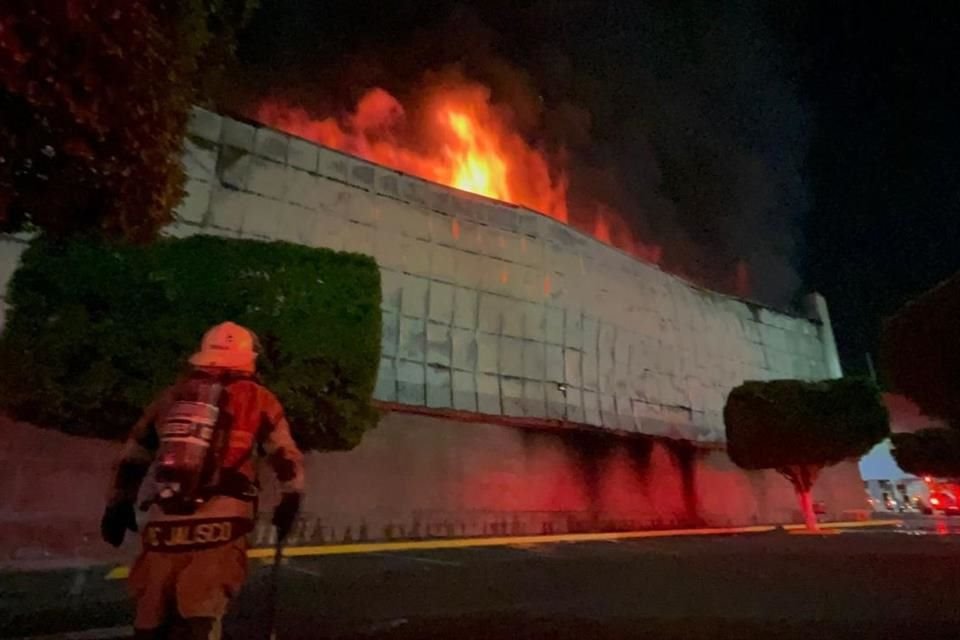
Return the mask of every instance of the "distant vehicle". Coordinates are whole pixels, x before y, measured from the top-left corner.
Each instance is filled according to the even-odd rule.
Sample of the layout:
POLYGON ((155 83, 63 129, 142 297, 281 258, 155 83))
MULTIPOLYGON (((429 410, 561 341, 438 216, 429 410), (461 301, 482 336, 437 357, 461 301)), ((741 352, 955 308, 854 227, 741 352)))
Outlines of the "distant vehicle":
POLYGON ((883 495, 883 504, 884 508, 888 511, 897 511, 899 506, 895 498, 891 497, 886 491, 883 495))
POLYGON ((931 511, 935 513, 952 514, 960 514, 960 483, 955 479, 939 479, 928 477, 924 477, 929 493, 929 507, 931 511))

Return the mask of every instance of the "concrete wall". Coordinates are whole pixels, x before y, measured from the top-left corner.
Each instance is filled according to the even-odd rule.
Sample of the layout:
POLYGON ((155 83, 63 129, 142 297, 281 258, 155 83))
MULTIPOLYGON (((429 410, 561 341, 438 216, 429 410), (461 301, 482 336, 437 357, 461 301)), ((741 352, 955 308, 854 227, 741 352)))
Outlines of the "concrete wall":
MULTIPOLYGON (((799 521, 800 516, 790 484, 774 472, 746 473, 733 465, 723 450, 697 448, 667 439, 612 437, 602 433, 524 429, 488 423, 463 424, 449 419, 390 412, 355 451, 311 455, 307 474, 308 486, 319 489, 306 500, 306 514, 297 541, 317 543, 370 539, 540 534, 702 526, 718 526, 799 521)), ((844 510, 865 508, 865 498, 855 464, 849 463, 825 472, 816 494, 830 507, 829 517, 840 518, 844 510)), ((259 543, 268 542, 261 528, 259 543)))
POLYGON ((416 179, 287 135, 196 110, 184 158, 190 180, 173 234, 214 233, 237 237, 276 239, 373 255, 382 268, 384 337, 377 397, 381 400, 497 415, 556 418, 617 430, 709 441, 723 440, 722 409, 727 391, 745 379, 832 377, 838 373, 830 325, 785 315, 695 287, 544 216, 416 179))
MULTIPOLYGON (((773 473, 747 473, 734 467, 721 449, 696 449, 666 440, 615 437, 600 433, 530 430, 488 423, 463 423, 441 418, 390 412, 353 452, 310 454, 307 459, 308 494, 302 518, 290 541, 295 544, 464 536, 525 535, 590 531, 799 521, 799 515, 789 483, 773 473)), ((0 567, 127 560, 134 551, 136 539, 117 552, 100 541, 98 526, 110 469, 118 450, 116 444, 70 436, 0 418, 5 447, 0 448, 0 567)), ((864 508, 864 493, 853 463, 829 469, 818 482, 815 493, 830 506, 830 517, 840 517, 845 509, 864 508)), ((254 536, 254 544, 270 545, 266 516, 254 536)), ((274 503, 269 485, 261 504, 268 511, 274 503)))
POLYGON ((42 430, 26 424, 12 422, 0 415, 0 431, 3 441, 0 451, 0 562, 56 560, 105 557, 110 557, 110 548, 99 540, 99 519, 103 509, 111 467, 119 451, 118 444, 66 435, 52 430, 42 430))

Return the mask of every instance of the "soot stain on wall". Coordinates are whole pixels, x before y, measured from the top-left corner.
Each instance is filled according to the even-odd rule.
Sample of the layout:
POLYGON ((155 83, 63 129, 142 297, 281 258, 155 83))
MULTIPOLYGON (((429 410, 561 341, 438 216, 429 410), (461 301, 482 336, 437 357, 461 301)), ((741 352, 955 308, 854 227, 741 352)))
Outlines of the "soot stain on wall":
POLYGON ((695 444, 689 441, 665 439, 663 443, 674 460, 681 474, 684 506, 688 523, 692 525, 700 523, 702 519, 699 514, 699 502, 697 497, 696 474, 696 468, 699 455, 699 451, 695 444))
MULTIPOLYGON (((655 440, 649 437, 627 438, 613 434, 584 430, 571 430, 548 434, 549 439, 558 439, 572 462, 590 505, 588 520, 569 523, 571 530, 623 529, 636 527, 636 522, 606 522, 607 516, 600 511, 600 506, 603 502, 603 490, 604 476, 608 473, 611 460, 617 453, 624 452, 629 461, 630 469, 644 486, 648 483, 651 455, 655 440)), ((529 435, 524 438, 535 438, 529 435)), ((547 434, 538 434, 542 437, 547 434)))

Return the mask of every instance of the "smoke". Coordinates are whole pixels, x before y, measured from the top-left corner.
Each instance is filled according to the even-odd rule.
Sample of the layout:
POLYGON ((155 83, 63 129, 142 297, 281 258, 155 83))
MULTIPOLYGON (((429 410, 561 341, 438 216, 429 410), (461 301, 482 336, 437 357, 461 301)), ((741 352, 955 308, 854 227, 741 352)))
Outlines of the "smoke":
POLYGON ((344 118, 373 87, 381 88, 404 107, 419 104, 439 74, 455 72, 490 89, 490 103, 508 110, 510 123, 530 145, 561 165, 569 179, 567 194, 570 224, 646 247, 662 246, 661 265, 707 286, 779 305, 788 303, 799 283, 793 264, 797 222, 808 206, 800 171, 806 148, 806 118, 784 64, 777 40, 766 24, 758 1, 729 3, 630 1, 541 0, 525 7, 499 0, 475 8, 439 3, 428 8, 342 1, 308 4, 291 0, 265 0, 239 51, 244 63, 222 104, 234 111, 253 116, 264 100, 301 107, 310 119, 344 118))

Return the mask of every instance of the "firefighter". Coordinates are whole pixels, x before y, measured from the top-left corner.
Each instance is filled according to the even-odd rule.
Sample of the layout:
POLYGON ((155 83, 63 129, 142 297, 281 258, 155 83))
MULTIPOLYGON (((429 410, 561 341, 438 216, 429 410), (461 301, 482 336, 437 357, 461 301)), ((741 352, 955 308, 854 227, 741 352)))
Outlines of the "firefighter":
POLYGON ((146 410, 127 439, 115 473, 101 525, 103 540, 118 548, 128 530, 137 531, 135 506, 142 482, 152 467, 146 498, 139 508, 148 512, 141 539, 142 551, 132 568, 128 583, 136 601, 135 638, 220 638, 221 621, 231 598, 236 595, 246 578, 246 534, 252 530, 257 508, 256 459, 262 451, 279 481, 281 497, 271 519, 280 540, 287 536, 299 511, 303 489, 303 457, 292 438, 280 403, 256 378, 257 338, 250 330, 230 322, 213 327, 204 335, 200 350, 190 358, 190 367, 181 380, 160 394, 146 410))

